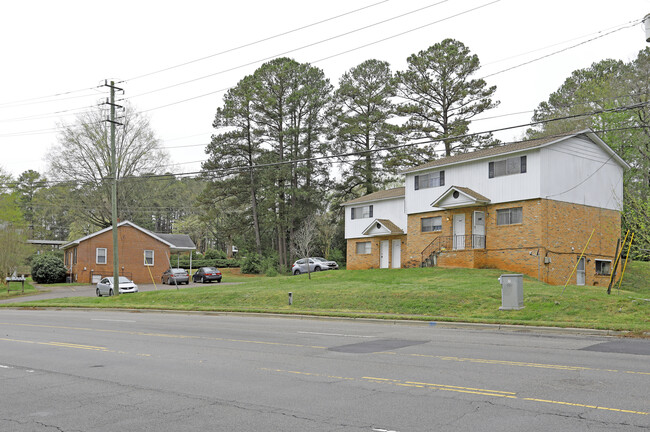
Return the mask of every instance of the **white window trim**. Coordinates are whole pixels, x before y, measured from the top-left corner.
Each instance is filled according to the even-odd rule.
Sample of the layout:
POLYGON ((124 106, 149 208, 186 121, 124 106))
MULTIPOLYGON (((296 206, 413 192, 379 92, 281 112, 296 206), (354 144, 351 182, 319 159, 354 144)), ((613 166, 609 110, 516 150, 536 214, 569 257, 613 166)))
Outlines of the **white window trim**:
POLYGON ((609 263, 610 266, 609 273, 599 273, 596 271, 596 274, 600 276, 610 276, 612 272, 612 260, 599 259, 595 259, 595 264, 594 262, 595 268, 597 271, 597 267, 598 267, 596 263, 601 262, 605 262, 609 263))
POLYGON ((429 217, 421 218, 421 222, 420 226, 421 232, 425 233, 426 232, 441 232, 442 230, 442 217, 440 216, 432 216, 434 217, 429 217), (438 229, 426 230, 424 230, 423 221, 427 219, 431 219, 432 221, 432 227, 433 227, 437 226, 441 228, 438 229), (433 222, 436 218, 440 218, 440 224, 438 225, 434 225, 433 222))
POLYGON ((371 241, 367 241, 365 242, 357 242, 355 245, 355 251, 357 255, 368 255, 372 253, 372 243, 371 241), (369 244, 370 246, 367 252, 360 253, 359 250, 359 245, 362 244, 369 244))
POLYGON ((96 264, 107 264, 107 248, 96 248, 96 264), (104 251, 103 259, 104 257, 104 262, 99 262, 99 251, 102 250, 104 251))
POLYGON ((496 226, 500 227, 516 225, 522 225, 523 223, 523 207, 511 207, 509 208, 497 209, 496 214, 496 226), (504 224, 499 224, 499 220, 498 218, 499 212, 507 211, 505 210, 509 211, 509 222, 504 224), (521 209, 521 222, 511 222, 512 218, 512 210, 516 210, 517 209, 521 209))
POLYGON ((144 250, 144 265, 147 266, 154 266, 155 262, 155 255, 154 250, 144 250), (147 262, 147 252, 151 252, 151 262, 149 265, 147 262))

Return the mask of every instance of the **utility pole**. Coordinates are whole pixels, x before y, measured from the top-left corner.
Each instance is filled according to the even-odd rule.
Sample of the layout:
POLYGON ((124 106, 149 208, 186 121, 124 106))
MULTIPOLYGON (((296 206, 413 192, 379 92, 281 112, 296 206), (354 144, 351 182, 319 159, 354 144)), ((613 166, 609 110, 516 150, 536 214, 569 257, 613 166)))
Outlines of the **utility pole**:
POLYGON ((117 167, 116 144, 116 138, 115 133, 116 125, 123 125, 116 121, 115 115, 116 107, 123 108, 115 103, 115 90, 123 91, 123 89, 116 87, 114 81, 110 81, 110 85, 105 81, 104 86, 110 87, 110 102, 106 101, 110 108, 110 119, 106 120, 110 123, 111 129, 110 137, 111 143, 111 178, 112 182, 111 199, 112 208, 111 212, 113 253, 113 292, 119 296, 119 268, 118 233, 117 210, 117 167))

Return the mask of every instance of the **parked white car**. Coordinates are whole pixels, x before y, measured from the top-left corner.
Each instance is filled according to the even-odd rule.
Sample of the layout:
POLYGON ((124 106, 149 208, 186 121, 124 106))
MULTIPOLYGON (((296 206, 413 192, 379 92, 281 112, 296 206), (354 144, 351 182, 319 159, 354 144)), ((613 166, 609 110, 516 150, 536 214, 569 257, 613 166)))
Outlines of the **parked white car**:
MULTIPOLYGON (((320 257, 309 257, 309 272, 316 272, 324 270, 338 270, 339 268, 338 264, 334 261, 330 260, 320 257)), ((300 259, 295 262, 292 266, 292 274, 295 275, 303 274, 308 272, 307 263, 307 259, 300 259)))
MULTIPOLYGON (((97 297, 101 297, 105 295, 110 296, 114 295, 114 277, 105 277, 97 284, 96 293, 97 297)), ((138 286, 132 281, 126 277, 120 275, 119 280, 119 294, 128 293, 134 293, 138 292, 138 286)))

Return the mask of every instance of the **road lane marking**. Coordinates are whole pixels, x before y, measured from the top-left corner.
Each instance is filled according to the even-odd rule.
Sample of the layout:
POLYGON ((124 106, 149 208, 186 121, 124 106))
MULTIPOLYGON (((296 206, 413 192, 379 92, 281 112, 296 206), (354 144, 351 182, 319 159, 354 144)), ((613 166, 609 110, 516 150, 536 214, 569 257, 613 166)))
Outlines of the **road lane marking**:
MULTIPOLYGON (((433 355, 428 354, 402 353, 385 351, 374 355, 382 354, 385 355, 397 355, 413 357, 419 357, 436 359, 445 361, 464 362, 479 364, 485 364, 509 366, 538 368, 571 371, 590 371, 616 373, 636 374, 641 375, 650 376, 650 372, 632 371, 623 371, 611 369, 603 369, 579 366, 510 361, 502 360, 433 355)), ((230 342, 289 347, 319 349, 327 349, 327 347, 322 346, 249 340, 209 337, 189 335, 169 334, 156 333, 122 330, 104 329, 98 329, 79 327, 57 326, 5 322, 0 325, 63 329, 96 332, 132 335, 184 339, 197 339, 230 342)))
POLYGON ((261 368, 259 369, 274 372, 317 377, 342 379, 350 381, 365 382, 415 388, 424 388, 432 390, 437 390, 461 393, 521 400, 522 401, 569 406, 630 414, 643 415, 650 415, 650 412, 631 410, 568 402, 517 396, 517 393, 497 390, 475 388, 433 383, 419 382, 377 377, 366 376, 359 378, 345 378, 312 372, 283 370, 281 369, 261 368))
MULTIPOLYGON (((95 346, 53 341, 52 342, 34 341, 17 339, 5 338, 0 338, 0 341, 13 342, 57 347, 89 350, 110 353, 125 354, 129 355, 130 353, 122 351, 111 350, 105 347, 95 346)), ((141 356, 145 356, 149 357, 151 354, 135 354, 141 356)))
POLYGON ((299 334, 309 334, 314 335, 333 336, 343 337, 360 338, 374 338, 377 336, 363 335, 355 335, 345 334, 329 333, 315 332, 301 331, 296 332, 299 334))

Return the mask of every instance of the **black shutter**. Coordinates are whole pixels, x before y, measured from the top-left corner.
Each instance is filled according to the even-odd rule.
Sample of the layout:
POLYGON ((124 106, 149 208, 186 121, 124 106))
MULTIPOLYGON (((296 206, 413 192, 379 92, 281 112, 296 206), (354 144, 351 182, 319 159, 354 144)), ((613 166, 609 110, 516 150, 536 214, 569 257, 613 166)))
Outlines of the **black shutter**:
POLYGON ((520 164, 521 166, 521 173, 526 173, 527 171, 526 156, 521 156, 521 160, 520 164))
POLYGON ((489 178, 494 178, 495 170, 494 166, 494 162, 489 162, 489 178))
POLYGON ((369 217, 372 218, 373 216, 373 205, 370 205, 369 208, 369 217))
POLYGON ((416 175, 414 181, 415 181, 415 185, 414 189, 417 190, 419 190, 419 177, 420 176, 416 175))
POLYGON ((439 176, 439 186, 444 186, 445 182, 445 179, 444 174, 445 174, 444 170, 441 170, 439 176))
POLYGON ((354 220, 355 218, 355 209, 353 206, 351 209, 351 219, 354 220))

